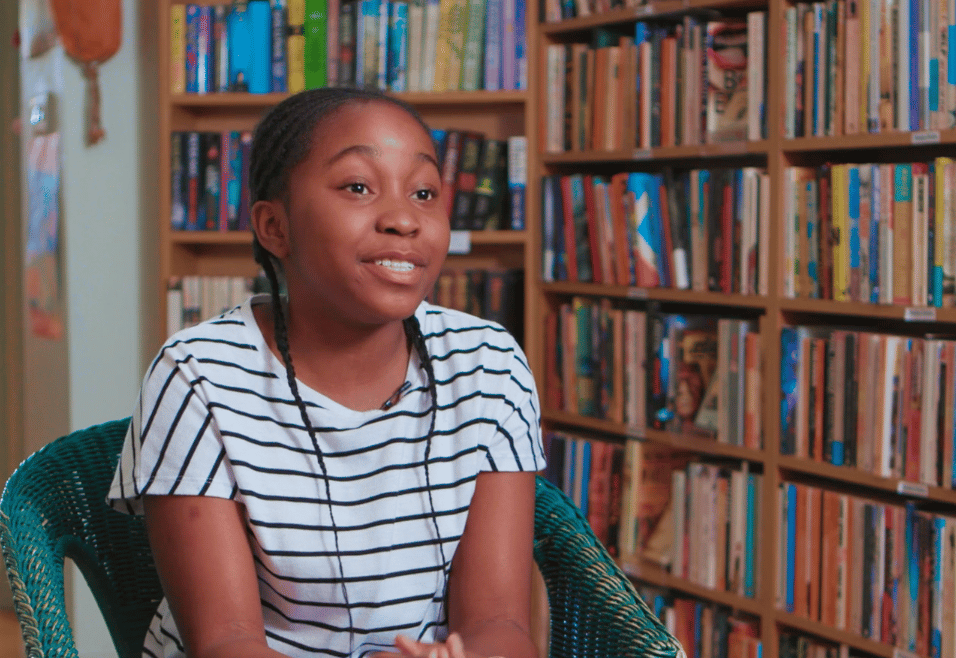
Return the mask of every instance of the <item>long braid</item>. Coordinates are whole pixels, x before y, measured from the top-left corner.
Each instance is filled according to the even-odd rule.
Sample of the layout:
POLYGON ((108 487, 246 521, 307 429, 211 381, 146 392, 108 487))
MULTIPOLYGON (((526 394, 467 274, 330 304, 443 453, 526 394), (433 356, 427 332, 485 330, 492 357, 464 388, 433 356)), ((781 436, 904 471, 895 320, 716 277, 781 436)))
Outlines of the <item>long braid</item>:
POLYGON ((413 315, 403 321, 406 335, 411 337, 412 344, 426 373, 431 402, 430 424, 426 437, 425 454, 423 459, 427 493, 431 511, 431 516, 436 535, 442 563, 442 570, 447 578, 450 566, 444 551, 442 538, 437 519, 437 513, 432 494, 429 470, 429 462, 432 440, 434 433, 438 408, 437 391, 437 385, 432 362, 426 346, 420 324, 416 316, 413 315))
POLYGON ((323 477, 334 541, 335 552, 341 578, 341 587, 349 622, 350 654, 352 649, 354 623, 346 585, 338 533, 334 517, 334 512, 328 472, 325 463, 323 453, 319 445, 314 428, 308 416, 307 409, 298 389, 293 363, 289 347, 288 334, 284 311, 279 292, 278 278, 272 256, 254 240, 254 249, 256 261, 263 267, 270 283, 273 312, 275 342, 284 362, 288 383, 313 446, 323 477))

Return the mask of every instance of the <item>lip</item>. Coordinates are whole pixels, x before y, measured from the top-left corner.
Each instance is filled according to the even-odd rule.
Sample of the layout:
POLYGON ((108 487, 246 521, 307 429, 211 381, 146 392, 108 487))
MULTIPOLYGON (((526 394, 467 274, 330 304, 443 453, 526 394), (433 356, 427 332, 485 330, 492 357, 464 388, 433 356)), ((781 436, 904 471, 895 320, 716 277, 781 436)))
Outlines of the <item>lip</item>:
POLYGON ((409 262, 417 268, 425 267, 426 263, 425 259, 419 254, 404 252, 381 252, 367 258, 361 259, 368 264, 374 264, 378 261, 383 260, 398 261, 409 262))

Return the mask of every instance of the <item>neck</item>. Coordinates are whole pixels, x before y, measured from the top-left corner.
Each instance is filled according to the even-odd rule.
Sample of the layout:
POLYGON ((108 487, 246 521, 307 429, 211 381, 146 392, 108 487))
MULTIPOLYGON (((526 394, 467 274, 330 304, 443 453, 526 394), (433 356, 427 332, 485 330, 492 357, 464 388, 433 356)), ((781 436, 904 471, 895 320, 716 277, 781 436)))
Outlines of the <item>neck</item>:
MULTIPOLYGON (((294 365, 296 376, 304 384, 343 405, 356 410, 379 409, 405 381, 411 346, 401 320, 382 325, 346 325, 325 319, 320 320, 297 317, 294 312, 287 315, 289 351, 294 365)), ((275 341, 273 311, 271 305, 264 305, 257 315, 258 324, 270 347, 278 358, 282 360, 275 341)))

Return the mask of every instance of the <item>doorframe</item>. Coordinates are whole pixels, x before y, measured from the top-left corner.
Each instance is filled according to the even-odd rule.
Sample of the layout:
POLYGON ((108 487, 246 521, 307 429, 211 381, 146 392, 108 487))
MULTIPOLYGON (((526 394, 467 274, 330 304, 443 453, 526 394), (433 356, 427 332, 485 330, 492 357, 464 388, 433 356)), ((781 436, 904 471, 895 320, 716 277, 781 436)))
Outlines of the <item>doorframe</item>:
POLYGON ((0 400, 0 481, 4 481, 24 457, 22 404, 23 362, 23 249, 21 163, 21 136, 14 131, 12 122, 21 116, 20 49, 14 46, 19 24, 19 2, 0 2, 0 234, 0 276, 3 283, 0 289, 0 400))

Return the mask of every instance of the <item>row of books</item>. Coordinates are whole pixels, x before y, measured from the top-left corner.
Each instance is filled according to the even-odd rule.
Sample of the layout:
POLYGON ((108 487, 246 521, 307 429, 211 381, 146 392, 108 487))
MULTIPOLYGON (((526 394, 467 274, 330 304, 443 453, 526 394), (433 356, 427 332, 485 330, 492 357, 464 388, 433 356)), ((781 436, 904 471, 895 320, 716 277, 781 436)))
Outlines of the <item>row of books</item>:
POLYGON ((209 132, 189 131, 171 133, 170 153, 171 179, 171 226, 173 230, 207 230, 230 231, 249 230, 251 224, 247 190, 249 155, 253 137, 250 131, 209 132))
POLYGON ((545 477, 568 496, 584 515, 598 540, 604 545, 612 556, 620 556, 624 530, 632 519, 622 514, 622 495, 626 468, 624 464, 625 450, 621 444, 565 432, 550 431, 545 434, 544 443, 547 459, 545 477))
POLYGON ((616 9, 638 7, 644 4, 643 0, 546 0, 543 4, 543 20, 550 23, 583 16, 597 15, 609 12, 616 9))
POLYGON ((827 0, 819 2, 792 5, 785 8, 786 51, 784 135, 790 137, 875 133, 894 130, 913 131, 953 129, 956 124, 956 64, 951 41, 956 34, 956 4, 949 0, 930 2, 911 0, 827 0))
POLYGON ((792 297, 805 297, 909 306, 950 307, 956 305, 956 167, 952 158, 939 157, 931 161, 888 164, 828 164, 818 167, 790 167, 785 180, 785 295, 792 297))
POLYGON ((770 178, 763 169, 747 167, 735 169, 723 168, 676 171, 665 169, 663 173, 627 172, 607 176, 586 174, 552 175, 542 177, 542 278, 546 281, 577 281, 648 287, 662 287, 746 294, 765 294, 768 288, 770 178))
POLYGON ((800 327, 784 327, 781 332, 781 453, 859 469, 879 476, 928 485, 956 488, 956 422, 953 409, 956 397, 956 341, 932 337, 918 338, 849 330, 800 327))
POLYGON ((689 14, 680 23, 636 23, 634 35, 620 36, 608 30, 597 30, 591 43, 550 44, 546 50, 548 107, 543 146, 547 152, 590 150, 624 150, 762 139, 766 136, 766 97, 765 68, 766 12, 750 12, 746 18, 703 21, 689 14))
POLYGON ((497 268, 485 269, 449 269, 442 271, 428 300, 434 304, 462 311, 480 317, 497 322, 506 328, 520 343, 523 339, 524 279, 523 269, 501 269, 497 268))
POLYGON ((725 606, 696 599, 648 586, 638 587, 639 593, 666 627, 680 643, 688 657, 701 658, 759 658, 763 655, 758 621, 739 614, 725 606))
POLYGON ((447 130, 436 129, 432 131, 436 144, 444 189, 443 193, 452 230, 521 230, 525 228, 525 205, 527 141, 525 136, 512 136, 505 140, 491 138, 478 131, 452 128, 447 130))
POLYGON ((393 91, 510 90, 527 89, 527 49, 525 29, 525 0, 236 0, 218 5, 180 4, 171 5, 171 84, 173 93, 200 93, 238 91, 254 93, 291 92, 326 86, 363 86, 393 91))
POLYGON ((167 336, 228 311, 243 303, 251 294, 268 291, 268 284, 264 276, 254 278, 230 276, 206 276, 191 275, 172 278, 167 284, 167 336))
POLYGON ((671 501, 657 525, 674 533, 668 565, 672 574, 707 588, 731 592, 752 599, 758 590, 761 537, 763 532, 760 526, 762 474, 750 472, 745 461, 740 468, 696 461, 671 473, 672 487, 671 501))
POLYGON ((577 296, 546 315, 546 397, 549 408, 624 423, 641 433, 645 427, 714 438, 718 442, 758 449, 762 446, 762 427, 760 411, 761 371, 761 338, 750 321, 710 316, 668 314, 613 308, 607 299, 596 301, 577 296))
MULTIPOLYGON (((457 230, 524 229, 524 178, 526 152, 525 137, 517 136, 504 140, 492 139, 473 131, 436 129, 432 131, 439 157, 446 201, 452 228, 457 230)), ((171 227, 175 230, 249 230, 250 222, 247 178, 252 136, 250 131, 207 132, 189 131, 171 133, 171 227)))
POLYGON ((916 508, 914 504, 894 505, 803 484, 785 482, 780 485, 778 504, 782 521, 779 536, 777 606, 787 612, 902 649, 915 655, 935 657, 955 655, 956 649, 956 591, 953 584, 956 571, 956 519, 916 508))

